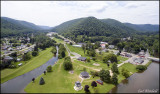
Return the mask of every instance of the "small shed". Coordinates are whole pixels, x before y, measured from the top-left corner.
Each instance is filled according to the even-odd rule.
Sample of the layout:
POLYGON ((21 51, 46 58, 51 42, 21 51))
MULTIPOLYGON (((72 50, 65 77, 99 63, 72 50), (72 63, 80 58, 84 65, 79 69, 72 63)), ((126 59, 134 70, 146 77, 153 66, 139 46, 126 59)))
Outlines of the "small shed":
POLYGON ((97 83, 103 85, 103 81, 101 80, 96 80, 97 83))
POLYGON ((22 66, 23 63, 19 63, 18 66, 22 66))
POLYGON ((84 71, 85 72, 81 72, 81 74, 80 74, 82 78, 89 78, 89 73, 84 71))
POLYGON ((75 84, 76 87, 81 87, 81 83, 78 81, 76 81, 75 84))
POLYGON ((86 61, 86 57, 79 57, 78 60, 81 61, 86 61))

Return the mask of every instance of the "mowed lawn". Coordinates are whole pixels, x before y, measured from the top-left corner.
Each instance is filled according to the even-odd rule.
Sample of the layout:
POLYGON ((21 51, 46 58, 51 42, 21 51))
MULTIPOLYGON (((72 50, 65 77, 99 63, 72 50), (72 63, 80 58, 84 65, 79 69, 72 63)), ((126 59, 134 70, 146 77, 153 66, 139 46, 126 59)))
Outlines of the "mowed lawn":
POLYGON ((118 61, 118 65, 119 64, 129 59, 127 57, 119 56, 121 55, 117 56, 118 61))
MULTIPOLYGON (((74 72, 75 73, 71 74, 67 71, 64 70, 63 65, 63 59, 59 59, 57 63, 52 67, 53 71, 53 72, 48 73, 45 75, 43 74, 36 78, 35 83, 32 82, 28 84, 24 90, 28 93, 85 93, 84 88, 85 85, 89 85, 89 89, 91 93, 106 93, 110 91, 113 87, 116 87, 112 84, 104 83, 103 85, 97 84, 97 86, 96 88, 92 88, 91 86, 91 82, 100 79, 99 77, 94 77, 94 79, 91 75, 90 79, 84 79, 82 83, 83 89, 79 91, 74 90, 75 83, 76 81, 80 81, 81 82, 81 79, 79 78, 79 74, 82 72, 84 67, 79 64, 81 62, 76 62, 76 61, 71 64, 73 64, 73 68, 74 72), (41 77, 43 77, 45 81, 45 84, 43 85, 39 85, 39 81, 41 77)), ((135 66, 131 64, 127 63, 120 67, 120 71, 122 67, 128 68, 126 69, 130 70, 128 71, 135 72, 135 66)), ((119 84, 122 80, 126 79, 120 74, 118 76, 118 80, 119 84)), ((91 70, 92 72, 93 70, 89 68, 86 68, 86 70, 89 74, 91 70)))
MULTIPOLYGON (((54 56, 53 55, 51 52, 50 52, 52 48, 48 48, 45 50, 40 52, 38 56, 32 58, 31 60, 25 62, 27 63, 23 65, 22 66, 15 69, 5 69, 1 71, 1 83, 3 83, 11 79, 21 75, 30 71, 40 66, 45 63, 54 56)), ((24 64, 24 61, 23 62, 24 64)))
POLYGON ((53 36, 53 40, 54 40, 58 43, 62 43, 63 45, 64 41, 62 39, 58 39, 54 37, 53 36))
MULTIPOLYGON (((84 53, 83 49, 80 47, 75 47, 71 45, 67 44, 66 44, 68 48, 69 48, 71 52, 75 52, 81 55, 82 56, 86 56, 84 53)), ((87 52, 86 51, 86 53, 87 53, 87 52)))

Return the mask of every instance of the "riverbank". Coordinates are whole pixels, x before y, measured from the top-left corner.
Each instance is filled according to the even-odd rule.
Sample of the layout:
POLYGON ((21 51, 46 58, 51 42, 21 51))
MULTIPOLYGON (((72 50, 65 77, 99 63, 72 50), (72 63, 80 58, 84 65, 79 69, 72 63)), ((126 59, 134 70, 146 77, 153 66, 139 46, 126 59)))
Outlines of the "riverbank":
POLYGON ((144 72, 139 73, 135 73, 128 78, 124 80, 118 85, 111 90, 110 93, 159 93, 159 63, 155 62, 152 62, 144 72))
MULTIPOLYGON (((136 65, 133 66, 135 66, 134 70, 133 68, 131 69, 131 67, 122 66, 125 68, 128 68, 129 70, 133 70, 130 74, 131 75, 127 78, 122 79, 119 83, 118 81, 118 85, 112 88, 108 93, 116 93, 114 92, 116 87, 122 83, 126 83, 126 80, 136 73, 138 73, 138 71, 136 69, 136 65), (112 90, 113 90, 113 91, 112 92, 112 90)), ((153 61, 150 61, 144 66, 148 67, 152 62, 153 61)), ((125 64, 129 64, 131 63, 127 63, 125 64)), ((121 68, 121 67, 120 66, 120 68, 121 68)), ((127 81, 127 83, 128 83, 128 82, 127 81)))
POLYGON ((27 63, 20 67, 15 69, 5 69, 1 71, 1 83, 3 83, 18 76, 22 75, 40 66, 47 62, 47 61, 53 57, 53 54, 50 52, 52 48, 51 46, 50 48, 48 48, 45 50, 40 52, 38 56, 35 57, 28 61, 26 61, 27 63))

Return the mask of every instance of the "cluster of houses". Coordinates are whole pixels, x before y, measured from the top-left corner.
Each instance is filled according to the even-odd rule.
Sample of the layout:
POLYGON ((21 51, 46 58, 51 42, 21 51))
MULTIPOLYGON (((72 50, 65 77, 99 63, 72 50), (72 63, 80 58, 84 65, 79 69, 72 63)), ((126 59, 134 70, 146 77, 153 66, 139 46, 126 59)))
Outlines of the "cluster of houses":
POLYGON ((131 40, 131 38, 129 37, 125 38, 121 38, 121 40, 126 41, 127 40, 131 40))
MULTIPOLYGON (((26 40, 24 41, 28 42, 26 44, 22 43, 18 46, 13 46, 13 43, 9 43, 10 39, 8 38, 4 38, 3 41, 4 39, 4 43, 1 44, 1 52, 4 52, 2 53, 1 53, 1 57, 4 57, 0 59, 4 59, 0 61, 3 61, 5 63, 6 62, 10 62, 11 64, 11 61, 15 61, 15 60, 19 62, 20 61, 23 59, 21 58, 17 58, 20 56, 21 57, 22 54, 23 56, 23 54, 28 52, 33 51, 34 47, 34 45, 33 45, 29 47, 27 47, 28 45, 29 42, 30 44, 30 38, 28 37, 26 38, 22 37, 18 37, 20 38, 15 38, 20 41, 26 40), (19 56, 16 58, 11 57, 10 54, 15 53, 13 52, 17 52, 17 56, 19 56)), ((19 66, 23 65, 21 63, 20 62, 19 66)))

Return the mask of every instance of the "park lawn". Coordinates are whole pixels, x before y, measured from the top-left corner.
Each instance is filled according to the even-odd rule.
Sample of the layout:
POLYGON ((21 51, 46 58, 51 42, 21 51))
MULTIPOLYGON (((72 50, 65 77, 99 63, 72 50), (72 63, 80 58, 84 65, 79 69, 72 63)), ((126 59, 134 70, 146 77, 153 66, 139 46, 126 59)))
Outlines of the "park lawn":
MULTIPOLYGON (((63 69, 63 59, 59 59, 57 63, 53 66, 53 72, 49 73, 48 73, 45 75, 43 74, 36 78, 35 83, 31 82, 28 84, 24 90, 25 92, 30 93, 85 93, 84 88, 85 85, 89 85, 90 86, 89 90, 90 88, 91 93, 97 93, 95 92, 101 93, 105 93, 107 92, 115 86, 112 84, 108 84, 104 83, 104 85, 99 85, 99 83, 97 89, 96 87, 96 92, 91 86, 91 82, 101 78, 97 77, 94 77, 94 79, 91 75, 90 79, 84 79, 82 83, 83 89, 79 91, 74 90, 74 86, 76 81, 80 81, 81 83, 81 79, 79 78, 79 74, 82 72, 84 67, 81 66, 76 62, 73 63, 73 68, 74 72, 75 73, 71 74, 63 69), (41 77, 43 77, 45 81, 45 84, 43 85, 39 85, 39 81, 41 77)), ((90 73, 91 70, 86 68, 86 71, 90 73)))
POLYGON ((83 49, 80 47, 75 47, 71 45, 67 44, 66 44, 68 48, 69 48, 71 52, 75 52, 81 55, 82 56, 86 56, 84 53, 83 49))
POLYGON ((45 63, 51 58, 53 57, 53 54, 50 52, 52 48, 51 46, 50 48, 48 48, 45 50, 40 52, 38 56, 35 57, 28 61, 24 61, 20 61, 24 64, 23 65, 17 68, 13 69, 5 69, 1 71, 1 83, 3 83, 9 80, 21 75, 30 71, 40 66, 45 63), (25 62, 27 63, 25 64, 24 62, 25 62))
POLYGON ((103 61, 98 60, 94 61, 95 60, 90 60, 90 62, 85 62, 77 60, 74 60, 74 62, 78 62, 76 63, 89 67, 97 69, 105 69, 110 70, 112 65, 112 64, 111 62, 109 67, 108 68, 107 64, 102 62, 103 61), (100 64, 99 66, 92 65, 95 63, 100 64))
POLYGON ((118 64, 123 63, 121 62, 125 61, 129 59, 125 57, 123 57, 119 55, 118 57, 117 55, 118 63, 118 64))
POLYGON ((123 67, 124 68, 128 70, 128 71, 133 73, 137 72, 136 67, 137 66, 129 63, 124 63, 123 65, 119 67, 120 74, 123 67))
POLYGON ((53 40, 54 40, 58 43, 62 43, 63 45, 64 41, 62 39, 58 39, 54 37, 53 36, 53 40))
MULTIPOLYGON (((85 93, 84 88, 85 85, 89 85, 89 89, 91 93, 106 93, 110 91, 111 89, 115 87, 115 85, 106 83, 102 84, 104 85, 97 84, 97 86, 96 88, 92 88, 91 86, 91 82, 100 79, 99 77, 94 77, 94 79, 91 75, 90 79, 84 79, 82 83, 83 89, 79 91, 75 91, 73 87, 74 87, 76 81, 80 81, 81 82, 81 79, 79 78, 79 74, 82 72, 84 67, 83 66, 79 66, 78 62, 73 62, 73 68, 74 72, 75 73, 71 74, 63 69, 63 59, 59 59, 57 63, 53 66, 53 72, 48 73, 45 75, 43 74, 36 78, 35 83, 31 82, 28 84, 24 90, 28 93, 85 93), (45 84, 43 85, 39 85, 39 81, 41 77, 43 77, 45 81, 45 84)), ((127 63, 121 66, 122 67, 128 67, 127 69, 130 71, 134 72, 135 70, 135 66, 131 64, 127 63)), ((118 76, 118 83, 119 83, 126 78, 120 74, 118 76)), ((88 68, 87 68, 86 69, 86 70, 89 74, 92 69, 88 68)))

